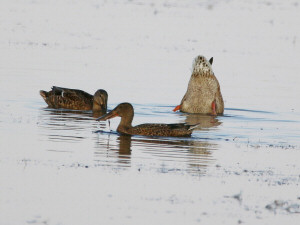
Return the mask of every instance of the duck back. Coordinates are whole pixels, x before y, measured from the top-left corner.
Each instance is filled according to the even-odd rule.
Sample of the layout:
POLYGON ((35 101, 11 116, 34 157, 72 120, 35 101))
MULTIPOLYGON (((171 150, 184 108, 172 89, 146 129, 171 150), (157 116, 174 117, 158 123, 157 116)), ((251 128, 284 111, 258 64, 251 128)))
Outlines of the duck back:
POLYGON ((76 110, 92 110, 93 104, 93 96, 81 90, 75 89, 64 88, 53 86, 51 91, 47 92, 42 90, 41 89, 40 94, 48 105, 49 107, 58 109, 59 108, 71 109, 76 110))

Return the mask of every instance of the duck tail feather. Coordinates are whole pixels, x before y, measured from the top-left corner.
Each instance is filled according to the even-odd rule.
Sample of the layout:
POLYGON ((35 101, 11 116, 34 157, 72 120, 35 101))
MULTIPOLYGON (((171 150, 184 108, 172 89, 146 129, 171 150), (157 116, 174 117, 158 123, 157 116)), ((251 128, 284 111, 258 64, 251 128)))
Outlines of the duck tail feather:
POLYGON ((42 90, 40 90, 40 94, 43 98, 44 99, 48 98, 47 97, 47 92, 42 90))
POLYGON ((198 127, 199 125, 200 127, 200 123, 192 125, 191 124, 188 130, 192 130, 198 127))

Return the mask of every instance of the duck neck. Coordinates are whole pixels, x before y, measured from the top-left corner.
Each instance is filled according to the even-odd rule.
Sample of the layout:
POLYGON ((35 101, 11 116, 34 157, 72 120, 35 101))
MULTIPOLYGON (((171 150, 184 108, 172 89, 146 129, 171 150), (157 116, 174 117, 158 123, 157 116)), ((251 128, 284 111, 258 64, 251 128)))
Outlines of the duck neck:
POLYGON ((128 133, 128 129, 129 131, 132 127, 132 125, 133 115, 134 117, 133 112, 132 114, 128 114, 124 116, 121 117, 121 120, 119 125, 117 129, 119 131, 126 133, 126 130, 128 133))
POLYGON ((95 112, 95 111, 99 112, 98 111, 105 113, 106 113, 107 109, 106 106, 102 105, 99 105, 94 99, 93 104, 92 110, 95 112))

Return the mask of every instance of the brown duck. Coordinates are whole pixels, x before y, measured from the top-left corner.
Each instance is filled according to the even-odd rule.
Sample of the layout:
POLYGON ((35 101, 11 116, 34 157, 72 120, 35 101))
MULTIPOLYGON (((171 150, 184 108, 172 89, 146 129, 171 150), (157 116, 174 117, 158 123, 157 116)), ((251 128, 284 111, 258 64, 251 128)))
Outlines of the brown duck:
POLYGON ((221 92, 219 83, 217 79, 214 74, 211 66, 213 62, 213 57, 209 61, 203 56, 197 56, 194 61, 192 74, 190 79, 186 93, 181 101, 180 105, 176 106, 173 110, 174 111, 180 110, 181 112, 194 113, 210 114, 212 115, 223 114, 224 110, 224 104, 221 92))
POLYGON ((92 110, 95 112, 101 111, 106 113, 107 109, 107 103, 108 95, 106 91, 102 89, 97 90, 93 96, 88 93, 81 90, 65 88, 53 86, 51 91, 47 92, 42 90, 41 89, 40 94, 43 98, 50 108, 56 108, 54 109, 62 108, 76 110, 92 110))
POLYGON ((133 106, 129 103, 121 103, 110 112, 98 118, 97 121, 104 121, 118 116, 121 117, 121 120, 117 130, 120 133, 131 135, 157 136, 163 136, 184 137, 191 136, 192 130, 200 124, 194 125, 188 125, 183 123, 175 124, 143 124, 132 127, 132 122, 134 115, 134 111, 133 106))

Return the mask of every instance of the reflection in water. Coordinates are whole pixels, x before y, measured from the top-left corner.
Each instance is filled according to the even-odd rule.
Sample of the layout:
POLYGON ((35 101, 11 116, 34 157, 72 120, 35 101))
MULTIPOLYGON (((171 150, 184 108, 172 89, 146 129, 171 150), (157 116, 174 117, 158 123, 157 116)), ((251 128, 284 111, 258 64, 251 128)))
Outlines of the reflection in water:
POLYGON ((116 169, 128 168, 154 170, 160 172, 186 172, 199 175, 205 174, 207 166, 213 161, 212 152, 217 146, 214 139, 204 139, 201 137, 202 133, 201 129, 216 127, 221 124, 216 117, 191 114, 186 114, 186 122, 191 124, 200 123, 200 131, 190 138, 170 138, 121 135, 110 132, 100 132, 96 134, 92 132, 99 130, 105 130, 107 127, 105 122, 100 123, 96 121, 91 113, 82 111, 58 110, 47 109, 40 111, 38 126, 41 134, 40 137, 47 137, 47 141, 51 141, 52 145, 50 144, 51 151, 67 151, 72 152, 76 151, 76 154, 82 154, 85 158, 87 155, 87 148, 90 149, 89 144, 94 145, 93 157, 93 164, 96 166, 104 166, 116 169), (92 136, 93 144, 89 140, 92 136), (80 142, 81 148, 77 147, 80 142))
MULTIPOLYGON (((49 140, 54 141, 77 142, 83 139, 87 138, 85 131, 91 131, 91 129, 95 129, 99 128, 99 123, 95 121, 92 113, 88 111, 82 111, 59 109, 61 110, 45 108, 39 111, 40 113, 38 120, 38 126, 40 131, 43 136, 47 136, 49 140)), ((100 123, 100 128, 105 128, 105 123, 100 123)), ((98 114, 94 116, 98 116, 98 114)))
POLYGON ((218 117, 208 115, 196 114, 186 114, 186 117, 185 122, 189 124, 195 124, 200 123, 200 126, 195 130, 200 129, 207 128, 216 127, 222 124, 217 118, 218 117))
POLYGON ((131 136, 129 135, 120 135, 117 140, 119 141, 119 155, 122 156, 127 156, 131 154, 131 136))
POLYGON ((130 167, 131 151, 131 136, 127 135, 117 135, 117 139, 116 140, 112 140, 109 134, 107 138, 107 139, 102 138, 98 138, 96 142, 95 151, 95 162, 97 162, 97 164, 104 165, 112 166, 112 164, 117 164, 117 166, 124 167, 130 167))
POLYGON ((205 174, 206 168, 211 162, 213 160, 211 155, 213 150, 217 148, 216 144, 214 144, 204 141, 189 138, 181 140, 179 139, 143 139, 137 138, 132 141, 137 142, 132 145, 144 146, 146 152, 147 152, 161 160, 163 160, 165 165, 170 164, 176 167, 170 167, 167 171, 178 171, 185 170, 190 173, 205 174), (139 143, 143 143, 142 145, 139 143))
POLYGON ((100 117, 106 113, 104 112, 92 112, 93 118, 97 118, 100 117))
POLYGON ((100 112, 86 111, 76 110, 62 109, 58 109, 46 108, 43 110, 49 112, 50 115, 68 115, 72 117, 72 114, 77 115, 83 115, 83 116, 97 118, 105 114, 104 112, 100 112))
POLYGON ((200 175, 205 173, 207 167, 213 160, 211 155, 212 151, 217 148, 216 144, 213 144, 206 141, 202 141, 191 138, 158 138, 139 136, 131 136, 99 133, 96 143, 95 158, 98 165, 115 165, 118 167, 132 167, 131 162, 133 160, 138 163, 134 166, 138 169, 145 167, 145 164, 150 165, 150 169, 154 169, 163 172, 186 171, 190 173, 200 175))

